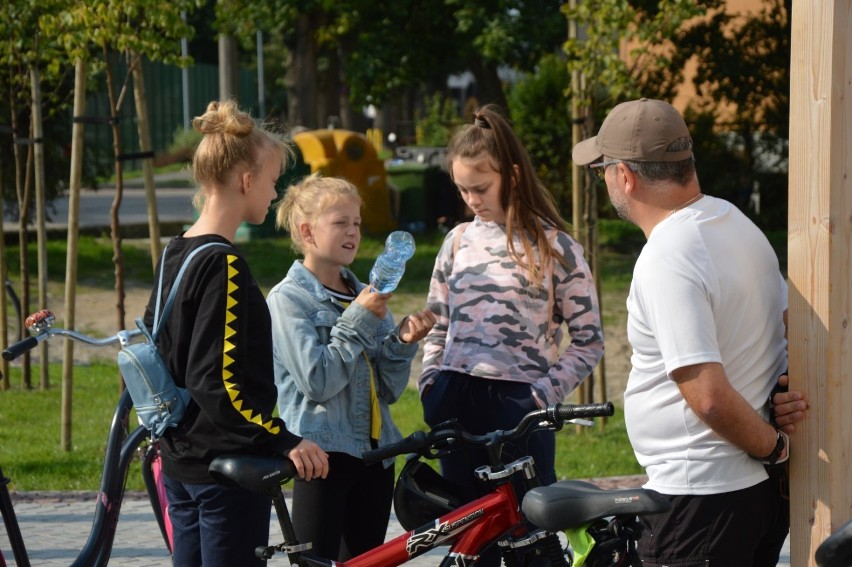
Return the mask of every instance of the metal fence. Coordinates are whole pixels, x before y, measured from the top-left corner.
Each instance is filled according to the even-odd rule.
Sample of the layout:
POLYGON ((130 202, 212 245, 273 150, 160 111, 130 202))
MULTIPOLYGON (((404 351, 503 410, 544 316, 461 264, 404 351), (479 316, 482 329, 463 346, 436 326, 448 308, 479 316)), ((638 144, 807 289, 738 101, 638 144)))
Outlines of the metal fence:
MULTIPOLYGON (((143 65, 152 149, 157 155, 166 152, 171 145, 176 132, 184 127, 184 112, 182 68, 144 60, 143 65)), ((202 113, 209 102, 219 98, 218 66, 211 64, 196 64, 188 68, 189 119, 202 113)), ((85 144, 90 153, 87 159, 97 159, 109 166, 114 161, 112 130, 107 123, 86 125, 84 130, 85 144)), ((131 91, 125 97, 119 113, 119 126, 122 154, 130 154, 140 151, 135 105, 131 91)), ((257 115, 258 102, 256 77, 250 70, 240 70, 238 78, 238 98, 241 108, 257 115)), ((86 117, 107 118, 110 113, 104 72, 99 80, 94 78, 97 91, 87 97, 86 117)), ((114 76, 118 89, 127 72, 127 66, 123 61, 115 65, 114 76)), ((141 168, 139 160, 130 160, 124 165, 129 169, 141 168)))

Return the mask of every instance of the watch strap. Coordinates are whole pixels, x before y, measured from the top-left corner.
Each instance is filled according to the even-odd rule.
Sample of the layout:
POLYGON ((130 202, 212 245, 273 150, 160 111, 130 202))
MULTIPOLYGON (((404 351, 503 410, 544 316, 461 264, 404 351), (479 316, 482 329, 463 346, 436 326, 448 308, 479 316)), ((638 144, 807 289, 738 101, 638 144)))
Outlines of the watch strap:
POLYGON ((763 457, 758 457, 751 455, 755 459, 760 461, 765 465, 774 465, 786 462, 789 458, 789 436, 784 432, 780 430, 776 430, 777 434, 776 444, 773 450, 770 454, 763 457), (785 446, 787 449, 786 454, 784 450, 785 446))

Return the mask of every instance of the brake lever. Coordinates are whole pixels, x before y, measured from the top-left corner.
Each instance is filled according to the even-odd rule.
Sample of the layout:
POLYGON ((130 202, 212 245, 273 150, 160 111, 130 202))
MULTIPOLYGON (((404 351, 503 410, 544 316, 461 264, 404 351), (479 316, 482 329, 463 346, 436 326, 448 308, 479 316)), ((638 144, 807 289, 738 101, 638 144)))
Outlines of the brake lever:
POLYGON ((440 440, 439 442, 443 445, 438 447, 432 446, 427 447, 422 454, 425 457, 431 459, 438 459, 446 456, 460 447, 456 446, 457 439, 454 437, 449 437, 440 440))

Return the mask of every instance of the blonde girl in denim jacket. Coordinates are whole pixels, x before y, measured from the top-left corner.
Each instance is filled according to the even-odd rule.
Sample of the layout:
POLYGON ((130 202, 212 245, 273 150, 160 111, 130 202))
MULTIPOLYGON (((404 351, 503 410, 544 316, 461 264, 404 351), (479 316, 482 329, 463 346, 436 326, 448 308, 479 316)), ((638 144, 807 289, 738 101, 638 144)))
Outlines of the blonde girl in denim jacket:
POLYGON ((411 314, 397 326, 386 304, 391 295, 371 291, 346 267, 354 260, 361 238, 361 199, 356 187, 343 179, 313 175, 288 189, 277 210, 277 226, 288 229, 295 249, 305 257, 294 262, 284 279, 271 290, 267 298, 272 318, 275 374, 279 412, 293 432, 316 443, 329 454, 329 473, 326 478, 295 482, 293 494, 293 522, 299 541, 312 543, 314 554, 343 561, 383 543, 389 519, 394 481, 393 460, 366 466, 360 456, 366 451, 401 439, 388 407, 400 397, 409 381, 412 360, 417 351, 417 343, 434 326, 435 318, 429 310, 411 314))

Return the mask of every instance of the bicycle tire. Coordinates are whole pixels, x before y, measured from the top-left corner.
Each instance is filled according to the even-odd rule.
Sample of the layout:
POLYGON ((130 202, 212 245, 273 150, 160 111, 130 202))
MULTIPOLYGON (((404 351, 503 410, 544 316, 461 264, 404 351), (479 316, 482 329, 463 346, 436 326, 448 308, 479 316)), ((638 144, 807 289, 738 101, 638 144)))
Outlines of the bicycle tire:
POLYGON ((852 520, 849 520, 820 544, 815 553, 815 559, 819 567, 847 567, 852 564, 852 520))

